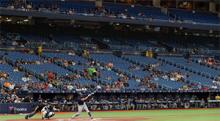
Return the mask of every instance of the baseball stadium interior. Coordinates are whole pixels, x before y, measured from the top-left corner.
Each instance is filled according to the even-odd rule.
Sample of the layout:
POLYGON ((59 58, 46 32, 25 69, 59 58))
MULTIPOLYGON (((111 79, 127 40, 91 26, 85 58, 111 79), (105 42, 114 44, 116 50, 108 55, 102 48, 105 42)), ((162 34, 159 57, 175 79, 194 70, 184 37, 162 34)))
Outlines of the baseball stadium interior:
MULTIPOLYGON (((34 106, 40 103, 49 103, 59 109, 59 112, 74 112, 78 111, 76 98, 79 92, 92 97, 86 102, 90 111, 147 110, 176 109, 195 109, 220 108, 220 4, 219 0, 0 0, 0 110, 0 114, 10 114, 29 113, 34 110, 34 106)), ((7 119, 2 121, 13 121, 7 119)), ((208 121, 218 121, 213 119, 208 121)), ((138 121, 136 120, 126 120, 129 121, 138 121)), ((139 119, 142 121, 146 119, 139 119)))

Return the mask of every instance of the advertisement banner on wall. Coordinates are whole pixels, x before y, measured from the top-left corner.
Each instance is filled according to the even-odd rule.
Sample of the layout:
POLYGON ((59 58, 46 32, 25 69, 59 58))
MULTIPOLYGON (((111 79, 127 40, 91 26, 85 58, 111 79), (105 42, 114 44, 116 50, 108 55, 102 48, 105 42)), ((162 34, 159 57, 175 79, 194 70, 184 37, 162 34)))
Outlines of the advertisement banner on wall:
POLYGON ((30 113, 33 109, 34 108, 34 104, 32 103, 9 103, 5 104, 0 104, 0 114, 11 114, 26 113, 30 113))

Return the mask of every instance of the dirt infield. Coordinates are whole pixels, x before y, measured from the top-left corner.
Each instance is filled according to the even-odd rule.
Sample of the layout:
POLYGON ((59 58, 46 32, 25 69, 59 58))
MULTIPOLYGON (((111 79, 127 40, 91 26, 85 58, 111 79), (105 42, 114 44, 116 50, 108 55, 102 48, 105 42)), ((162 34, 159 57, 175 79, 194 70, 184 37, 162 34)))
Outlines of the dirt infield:
MULTIPOLYGON (((138 121, 146 119, 145 120, 147 119, 145 118, 135 117, 133 118, 96 118, 92 119, 84 118, 68 119, 54 118, 53 120, 53 118, 48 121, 138 121)), ((9 121, 44 121, 40 119, 27 119, 29 120, 21 119, 17 119, 15 120, 6 120, 9 121)))

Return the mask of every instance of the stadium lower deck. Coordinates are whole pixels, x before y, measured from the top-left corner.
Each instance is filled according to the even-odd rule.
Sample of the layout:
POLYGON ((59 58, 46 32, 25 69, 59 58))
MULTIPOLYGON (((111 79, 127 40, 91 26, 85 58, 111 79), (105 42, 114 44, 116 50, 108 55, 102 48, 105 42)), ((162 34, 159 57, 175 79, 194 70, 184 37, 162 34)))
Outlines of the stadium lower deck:
MULTIPOLYGON (((195 56, 189 59, 179 56, 158 56, 157 58, 153 58, 137 55, 127 55, 117 56, 111 53, 91 53, 87 56, 74 54, 51 52, 44 52, 39 56, 35 54, 31 54, 26 52, 20 52, 0 51, 1 61, 0 67, 3 81, 0 82, 3 86, 5 82, 3 77, 6 73, 7 82, 14 84, 22 90, 35 91, 35 92, 42 91, 49 92, 72 91, 77 88, 86 88, 93 87, 100 84, 106 91, 117 91, 121 90, 134 91, 157 91, 161 90, 174 91, 189 91, 198 90, 203 91, 216 90, 220 89, 219 82, 218 84, 219 79, 220 67, 216 64, 210 65, 202 63, 204 58, 195 56), (55 80, 63 84, 59 84, 64 88, 58 88, 51 80, 55 80), (90 74, 91 69, 96 71, 95 75, 90 74), (38 83, 43 85, 33 85, 38 83)), ((214 61, 218 63, 218 60, 214 61)))

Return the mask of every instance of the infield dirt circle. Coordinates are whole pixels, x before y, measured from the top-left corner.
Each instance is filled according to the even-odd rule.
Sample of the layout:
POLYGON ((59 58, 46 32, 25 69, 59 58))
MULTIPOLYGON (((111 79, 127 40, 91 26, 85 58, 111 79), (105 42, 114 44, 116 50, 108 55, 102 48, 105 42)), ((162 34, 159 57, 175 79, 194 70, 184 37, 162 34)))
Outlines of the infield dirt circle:
MULTIPOLYGON (((68 119, 56 118, 53 119, 53 118, 49 120, 44 120, 47 121, 138 121, 146 119, 146 118, 135 117, 133 118, 96 118, 92 119, 84 118, 68 119)), ((41 119, 27 119, 29 120, 21 119, 18 119, 14 120, 6 120, 9 121, 44 121, 41 119)))

